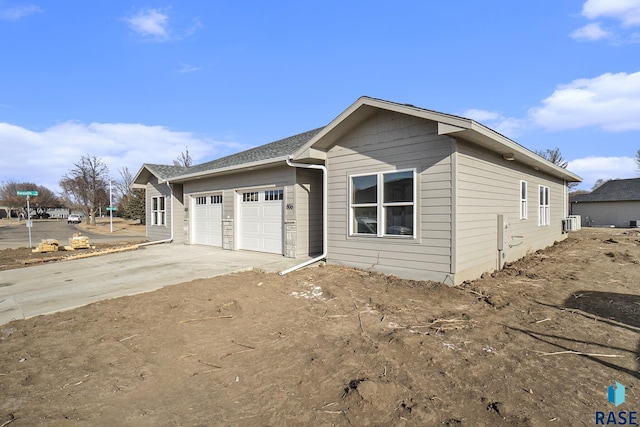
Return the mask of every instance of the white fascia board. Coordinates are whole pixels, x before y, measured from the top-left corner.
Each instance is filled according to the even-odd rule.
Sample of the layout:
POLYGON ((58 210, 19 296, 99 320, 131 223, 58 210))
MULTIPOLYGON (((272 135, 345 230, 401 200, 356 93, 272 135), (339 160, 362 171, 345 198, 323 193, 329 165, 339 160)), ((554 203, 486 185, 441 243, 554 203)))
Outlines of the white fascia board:
POLYGON ((521 145, 498 133, 472 120, 471 130, 495 141, 503 147, 505 151, 499 154, 505 154, 509 153, 514 155, 516 161, 534 165, 541 170, 570 182, 581 182, 582 178, 575 174, 545 159, 521 145))
POLYGON ((221 168, 203 171, 195 173, 176 176, 169 179, 161 181, 162 182, 168 181, 175 182, 182 182, 206 177, 215 175, 237 171, 244 169, 251 169, 268 165, 273 164, 286 162, 287 156, 280 157, 237 165, 221 168))

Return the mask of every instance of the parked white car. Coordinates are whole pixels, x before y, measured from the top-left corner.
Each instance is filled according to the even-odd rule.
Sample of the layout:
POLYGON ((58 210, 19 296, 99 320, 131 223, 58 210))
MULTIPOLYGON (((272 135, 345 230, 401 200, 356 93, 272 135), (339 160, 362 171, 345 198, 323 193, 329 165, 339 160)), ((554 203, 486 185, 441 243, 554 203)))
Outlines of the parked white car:
POLYGON ((80 224, 81 222, 81 218, 79 215, 75 214, 70 214, 68 217, 68 224, 72 224, 72 223, 76 224, 80 224))

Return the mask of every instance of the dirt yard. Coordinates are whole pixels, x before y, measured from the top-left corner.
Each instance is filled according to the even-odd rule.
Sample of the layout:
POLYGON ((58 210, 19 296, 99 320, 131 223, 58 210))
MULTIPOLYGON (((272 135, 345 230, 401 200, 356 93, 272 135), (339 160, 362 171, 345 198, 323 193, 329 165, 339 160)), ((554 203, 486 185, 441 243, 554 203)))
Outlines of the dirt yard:
POLYGON ((413 282, 348 268, 314 267, 282 277, 258 272, 247 272, 173 286, 151 293, 105 301, 71 311, 0 325, 0 426, 70 425, 115 426, 147 425, 152 426, 299 426, 594 426, 596 411, 640 410, 640 234, 632 230, 587 229, 570 235, 567 240, 458 289, 434 283, 413 282), (607 402, 607 387, 616 381, 626 386, 626 403, 617 408, 607 402))

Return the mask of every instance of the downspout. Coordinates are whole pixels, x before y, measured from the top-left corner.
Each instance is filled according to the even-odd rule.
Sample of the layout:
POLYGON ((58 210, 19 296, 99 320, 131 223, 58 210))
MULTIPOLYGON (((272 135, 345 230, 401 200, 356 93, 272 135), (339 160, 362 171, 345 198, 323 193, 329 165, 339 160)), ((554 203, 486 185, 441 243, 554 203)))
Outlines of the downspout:
POLYGON ((298 168, 315 169, 322 170, 323 174, 323 193, 322 197, 323 209, 323 251, 321 255, 289 268, 280 272, 279 275, 285 275, 291 272, 307 266, 316 262, 326 259, 328 251, 328 229, 327 224, 328 204, 327 200, 328 186, 327 168, 322 165, 295 163, 291 162, 292 156, 289 156, 286 160, 287 165, 291 167, 298 168))
POLYGON ((166 183, 170 190, 171 215, 170 213, 171 225, 170 229, 171 231, 171 237, 168 239, 161 240, 150 242, 142 243, 135 245, 138 247, 156 244, 165 243, 169 243, 173 241, 174 237, 174 215, 173 192, 173 187, 168 180, 166 183))

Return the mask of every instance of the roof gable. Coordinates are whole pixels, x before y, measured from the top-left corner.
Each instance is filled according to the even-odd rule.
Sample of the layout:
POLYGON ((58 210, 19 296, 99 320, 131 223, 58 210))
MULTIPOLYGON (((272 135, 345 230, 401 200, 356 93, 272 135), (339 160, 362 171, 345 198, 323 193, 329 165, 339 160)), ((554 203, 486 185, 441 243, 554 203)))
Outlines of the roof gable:
POLYGON ((471 119, 416 107, 409 104, 400 104, 364 96, 359 99, 319 132, 307 143, 300 147, 294 155, 294 159, 300 161, 314 157, 314 150, 325 151, 337 143, 339 139, 356 126, 371 117, 376 111, 385 110, 417 117, 433 121, 438 123, 438 133, 466 140, 516 161, 530 166, 534 169, 542 171, 570 182, 577 182, 582 181, 580 177, 554 164, 497 132, 471 119))
POLYGON ((141 188, 141 186, 145 186, 152 176, 157 178, 161 182, 171 177, 184 172, 187 168, 181 166, 154 164, 146 164, 145 162, 134 178, 133 183, 134 188, 141 188))

